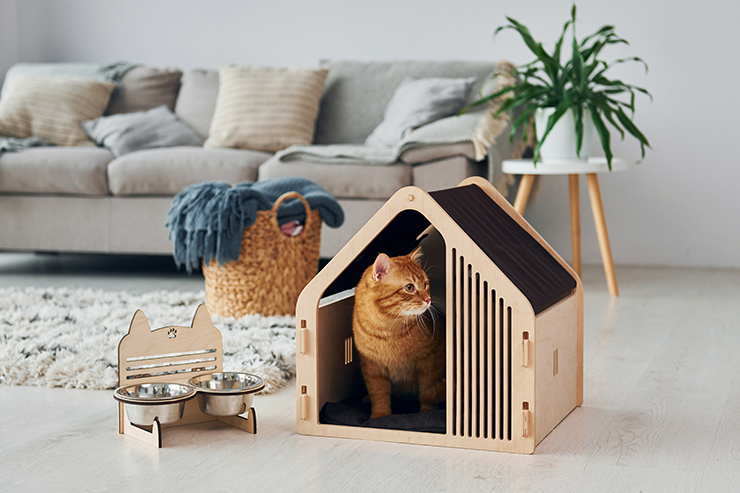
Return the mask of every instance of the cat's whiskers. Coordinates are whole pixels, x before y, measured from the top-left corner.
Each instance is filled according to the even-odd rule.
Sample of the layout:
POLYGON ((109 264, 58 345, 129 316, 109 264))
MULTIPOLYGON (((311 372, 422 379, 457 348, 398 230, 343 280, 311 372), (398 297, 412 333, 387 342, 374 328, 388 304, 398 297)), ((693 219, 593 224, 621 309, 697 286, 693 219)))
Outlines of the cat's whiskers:
MULTIPOLYGON (((432 324, 433 330, 430 332, 425 322, 424 317, 424 313, 417 315, 417 319, 416 321, 423 335, 429 340, 433 339, 434 335, 434 326, 432 324)), ((432 323, 433 324, 433 320, 432 323)))
POLYGON ((393 329, 393 328, 395 324, 398 320, 403 314, 401 313, 399 313, 394 320, 389 326, 392 331, 393 329))
POLYGON ((436 317, 434 312, 435 308, 430 304, 429 311, 428 309, 431 318, 432 328, 432 336, 433 338, 436 334, 436 317))
POLYGON ((418 327, 419 327, 419 330, 426 338, 427 334, 426 327, 422 318, 421 315, 417 315, 415 321, 418 327))

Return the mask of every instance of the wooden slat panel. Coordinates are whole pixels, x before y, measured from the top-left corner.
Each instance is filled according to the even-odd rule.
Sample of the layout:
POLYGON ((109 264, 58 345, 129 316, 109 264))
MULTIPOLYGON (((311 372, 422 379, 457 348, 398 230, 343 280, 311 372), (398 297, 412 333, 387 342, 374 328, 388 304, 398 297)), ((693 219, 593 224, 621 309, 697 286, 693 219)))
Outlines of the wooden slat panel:
POLYGON ((486 371, 488 376, 488 387, 489 389, 487 398, 488 406, 487 421, 488 419, 488 435, 491 439, 495 437, 495 397, 496 385, 494 380, 495 374, 494 370, 496 361, 495 354, 496 343, 495 336, 495 296, 492 291, 486 289, 485 296, 488 305, 487 324, 488 351, 489 359, 486 371))
POLYGON ((477 332, 479 336, 478 355, 479 353, 478 366, 479 385, 478 398, 478 436, 485 438, 486 434, 486 361, 487 361, 486 354, 487 349, 486 344, 486 293, 485 286, 488 284, 484 281, 482 287, 480 277, 477 277, 476 298, 478 305, 478 317, 477 332))
POLYGON ((469 379, 470 357, 470 342, 468 326, 469 324, 469 317, 468 298, 469 294, 468 287, 468 275, 465 262, 463 257, 461 257, 460 267, 461 303, 461 320, 460 329, 463 333, 462 344, 463 353, 462 376, 463 396, 461 413, 463 430, 462 436, 469 436, 470 414, 469 404, 470 400, 470 384, 469 379))
POLYGON ((477 414, 477 343, 476 334, 477 330, 476 323, 476 304, 474 282, 474 275, 472 267, 469 263, 467 267, 468 291, 467 311, 468 325, 468 342, 469 348, 468 371, 469 379, 468 384, 469 390, 468 411, 469 425, 468 434, 472 437, 476 436, 477 414))
POLYGON ((456 269, 456 249, 452 248, 447 250, 446 273, 446 312, 445 316, 449 330, 446 336, 447 349, 446 368, 447 383, 446 388, 446 426, 447 434, 457 435, 457 424, 455 419, 457 383, 456 379, 457 377, 456 367, 458 359, 457 355, 456 332, 456 277, 455 273, 456 269))
POLYGON ((458 434, 463 437, 463 373, 462 369, 463 343, 463 331, 464 323, 462 298, 463 298, 462 290, 464 286, 463 268, 462 267, 464 261, 460 256, 458 264, 457 287, 457 297, 455 301, 457 309, 457 331, 456 335, 457 339, 457 400, 456 417, 458 434))
POLYGON ((504 309, 504 299, 501 306, 504 317, 504 322, 502 326, 505 341, 503 346, 504 358, 504 383, 505 387, 504 398, 504 415, 505 427, 503 431, 505 439, 511 440, 511 414, 512 410, 511 395, 511 337, 508 323, 510 319, 510 308, 504 309))

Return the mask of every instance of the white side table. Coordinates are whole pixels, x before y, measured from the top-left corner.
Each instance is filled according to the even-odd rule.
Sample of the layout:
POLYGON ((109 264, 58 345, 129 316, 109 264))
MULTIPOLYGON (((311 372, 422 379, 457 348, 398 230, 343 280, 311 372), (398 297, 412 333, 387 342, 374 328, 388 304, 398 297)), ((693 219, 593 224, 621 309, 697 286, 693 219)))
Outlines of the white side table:
MULTIPOLYGON (((523 175, 520 184, 514 204, 514 208, 521 214, 524 213, 535 175, 560 175, 567 174, 569 178, 571 229, 573 256, 573 268, 580 277, 581 273, 580 207, 579 200, 579 174, 586 174, 591 204, 609 291, 612 296, 618 296, 619 293, 610 246, 597 174, 609 171, 605 158, 591 158, 588 162, 578 161, 563 161, 555 163, 545 163, 539 162, 535 168, 531 159, 509 160, 503 161, 502 168, 504 173, 523 175)), ((627 161, 614 158, 612 162, 612 172, 620 172, 627 170, 627 161)))

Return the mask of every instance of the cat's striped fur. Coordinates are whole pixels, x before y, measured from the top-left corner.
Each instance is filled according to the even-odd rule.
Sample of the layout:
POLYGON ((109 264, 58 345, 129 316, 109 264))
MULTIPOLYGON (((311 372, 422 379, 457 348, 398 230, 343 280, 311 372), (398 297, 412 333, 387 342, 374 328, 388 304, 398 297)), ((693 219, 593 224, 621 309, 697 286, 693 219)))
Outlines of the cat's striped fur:
POLYGON ((409 255, 390 258, 383 254, 365 271, 356 289, 353 322, 354 342, 360 354, 361 366, 371 402, 373 418, 391 414, 391 393, 408 394, 418 394, 422 413, 431 410, 445 398, 445 339, 441 320, 435 321, 430 311, 431 303, 428 278, 418 262, 422 251, 418 248, 409 255))

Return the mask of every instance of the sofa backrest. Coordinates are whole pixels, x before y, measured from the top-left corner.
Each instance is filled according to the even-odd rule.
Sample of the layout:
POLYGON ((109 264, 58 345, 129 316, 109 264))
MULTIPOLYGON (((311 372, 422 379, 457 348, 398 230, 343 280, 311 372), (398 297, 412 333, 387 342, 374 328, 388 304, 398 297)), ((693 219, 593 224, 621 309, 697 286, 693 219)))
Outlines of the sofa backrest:
POLYGON ((376 62, 344 61, 322 61, 321 66, 329 69, 317 123, 314 141, 318 144, 345 144, 363 143, 366 138, 383 119, 385 107, 403 78, 407 76, 415 78, 441 77, 450 78, 476 77, 480 80, 469 97, 474 100, 481 82, 491 75, 495 67, 495 62, 439 61, 398 61, 376 62))
POLYGON ((219 74, 217 70, 210 70, 194 69, 186 73, 182 79, 182 83, 175 107, 175 112, 179 118, 188 124, 204 138, 208 138, 211 121, 215 112, 219 86, 219 74))
MULTIPOLYGON (((495 62, 439 61, 399 61, 377 62, 343 61, 321 61, 321 67, 329 69, 317 122, 314 142, 318 144, 363 143, 366 138, 383 119, 385 107, 403 78, 407 76, 415 78, 440 77, 456 78, 477 77, 480 81, 471 92, 470 99, 475 99, 479 85, 494 72, 495 62)), ((184 75, 175 109, 176 114, 204 137, 208 137, 208 132, 215 109, 218 90, 218 71, 206 70, 192 70, 184 75)))

